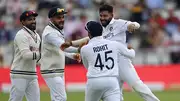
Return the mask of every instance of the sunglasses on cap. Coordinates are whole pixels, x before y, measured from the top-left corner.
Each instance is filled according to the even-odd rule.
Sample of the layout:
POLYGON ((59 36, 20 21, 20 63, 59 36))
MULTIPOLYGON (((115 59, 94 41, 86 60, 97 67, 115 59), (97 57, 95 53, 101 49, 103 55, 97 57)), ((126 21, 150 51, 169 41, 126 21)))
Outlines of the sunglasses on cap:
POLYGON ((66 13, 64 9, 57 8, 57 11, 52 14, 52 16, 56 15, 57 14, 65 14, 66 13))
POLYGON ((58 8, 57 11, 57 13, 61 13, 65 11, 66 10, 62 9, 58 8))

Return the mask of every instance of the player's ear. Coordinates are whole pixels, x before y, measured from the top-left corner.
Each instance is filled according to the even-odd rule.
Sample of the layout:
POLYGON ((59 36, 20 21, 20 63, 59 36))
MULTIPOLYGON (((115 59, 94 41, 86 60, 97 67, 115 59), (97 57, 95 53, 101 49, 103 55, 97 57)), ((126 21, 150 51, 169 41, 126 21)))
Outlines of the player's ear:
POLYGON ((21 21, 22 25, 25 25, 25 20, 23 20, 21 21))
POLYGON ((112 19, 114 15, 113 14, 112 12, 111 15, 112 19))
POLYGON ((54 17, 50 18, 50 20, 53 24, 54 22, 54 17))

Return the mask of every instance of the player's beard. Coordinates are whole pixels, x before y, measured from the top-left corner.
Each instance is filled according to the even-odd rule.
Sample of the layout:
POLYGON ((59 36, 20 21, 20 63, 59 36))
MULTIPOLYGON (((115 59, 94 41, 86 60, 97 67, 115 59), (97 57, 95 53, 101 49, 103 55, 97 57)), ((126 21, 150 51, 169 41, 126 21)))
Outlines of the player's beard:
POLYGON ((31 23, 33 24, 26 25, 27 28, 33 31, 36 30, 36 23, 31 23))
POLYGON ((58 23, 54 23, 54 24, 58 29, 62 30, 64 27, 64 21, 62 21, 58 23))
POLYGON ((111 22, 112 18, 111 18, 107 20, 100 20, 103 27, 105 27, 111 22))

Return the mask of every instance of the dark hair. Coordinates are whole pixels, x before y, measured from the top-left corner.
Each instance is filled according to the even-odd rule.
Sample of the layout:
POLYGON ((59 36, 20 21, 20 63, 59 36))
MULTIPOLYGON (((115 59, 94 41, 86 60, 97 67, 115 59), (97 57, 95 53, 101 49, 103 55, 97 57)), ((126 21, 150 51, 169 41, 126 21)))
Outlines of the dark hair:
POLYGON ((95 21, 90 21, 86 24, 85 28, 91 35, 92 37, 101 36, 102 34, 103 29, 100 23, 95 21))
POLYGON ((113 13, 113 6, 105 4, 103 5, 99 8, 99 12, 106 11, 111 12, 109 13, 113 13))

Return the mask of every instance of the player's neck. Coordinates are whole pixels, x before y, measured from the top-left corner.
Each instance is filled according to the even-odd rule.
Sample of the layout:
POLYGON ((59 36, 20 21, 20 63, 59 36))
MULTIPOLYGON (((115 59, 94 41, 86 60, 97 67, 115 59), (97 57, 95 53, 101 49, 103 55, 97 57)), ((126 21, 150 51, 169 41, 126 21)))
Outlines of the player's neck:
POLYGON ((90 38, 91 40, 102 39, 102 36, 98 36, 90 38))

